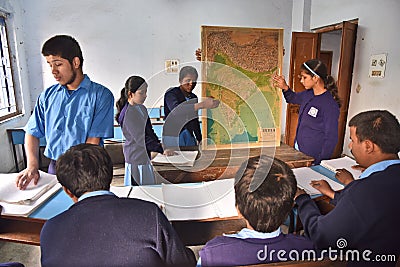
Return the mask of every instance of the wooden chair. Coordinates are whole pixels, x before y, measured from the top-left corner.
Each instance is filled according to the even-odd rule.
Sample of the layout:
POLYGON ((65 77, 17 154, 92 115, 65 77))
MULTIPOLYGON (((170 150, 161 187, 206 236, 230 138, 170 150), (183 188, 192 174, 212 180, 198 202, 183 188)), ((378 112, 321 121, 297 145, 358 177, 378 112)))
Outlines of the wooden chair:
POLYGON ((324 259, 323 261, 290 261, 273 263, 261 264, 254 265, 236 266, 239 267, 269 267, 273 266, 286 267, 345 267, 347 262, 343 261, 332 261, 328 259, 324 259))

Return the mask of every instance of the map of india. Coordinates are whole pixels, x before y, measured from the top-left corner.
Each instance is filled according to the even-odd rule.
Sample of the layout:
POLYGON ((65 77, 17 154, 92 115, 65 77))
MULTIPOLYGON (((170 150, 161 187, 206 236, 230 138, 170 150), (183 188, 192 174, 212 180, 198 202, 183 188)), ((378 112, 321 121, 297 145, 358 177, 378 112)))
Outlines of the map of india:
POLYGON ((203 61, 202 69, 203 79, 202 97, 212 97, 221 101, 219 108, 207 110, 207 116, 203 118, 203 137, 208 139, 208 144, 214 144, 218 147, 232 146, 274 146, 280 144, 280 132, 282 93, 272 85, 272 75, 279 73, 282 65, 283 29, 271 29, 220 27, 202 26, 202 50, 203 61))

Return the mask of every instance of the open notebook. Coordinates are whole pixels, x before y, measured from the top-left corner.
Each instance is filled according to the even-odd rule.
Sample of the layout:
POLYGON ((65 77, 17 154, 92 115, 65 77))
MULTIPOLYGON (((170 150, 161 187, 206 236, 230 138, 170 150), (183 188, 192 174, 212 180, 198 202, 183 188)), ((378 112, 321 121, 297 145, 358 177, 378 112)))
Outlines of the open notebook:
POLYGON ((39 170, 40 178, 37 185, 34 185, 32 181, 25 190, 19 190, 16 186, 15 181, 18 173, 14 173, 0 174, 0 204, 3 208, 1 215, 12 215, 27 216, 31 213, 47 199, 61 188, 61 186, 58 182, 56 176, 40 171, 39 170))
POLYGON ((354 179, 358 179, 361 174, 360 170, 353 169, 352 166, 357 165, 356 161, 348 156, 344 156, 344 157, 334 159, 326 160, 322 160, 320 164, 323 167, 333 172, 336 172, 336 169, 345 169, 349 171, 353 176, 354 179))
POLYGON ((153 164, 171 164, 175 166, 185 166, 192 167, 194 164, 198 151, 175 151, 176 155, 170 156, 166 156, 161 154, 157 154, 152 160, 153 164))
POLYGON ((313 188, 310 184, 312 180, 326 180, 334 191, 340 190, 344 188, 344 187, 341 183, 336 182, 329 178, 315 171, 308 167, 301 167, 303 168, 298 168, 292 169, 295 175, 297 181, 297 185, 298 187, 304 189, 309 195, 313 195, 322 194, 317 189, 313 188))
POLYGON ((220 217, 220 218, 238 216, 235 206, 234 187, 234 179, 225 179, 199 183, 175 184, 163 184, 160 186, 137 186, 133 187, 128 197, 141 199, 153 202, 160 206, 169 220, 173 221, 184 220, 196 220, 220 217))

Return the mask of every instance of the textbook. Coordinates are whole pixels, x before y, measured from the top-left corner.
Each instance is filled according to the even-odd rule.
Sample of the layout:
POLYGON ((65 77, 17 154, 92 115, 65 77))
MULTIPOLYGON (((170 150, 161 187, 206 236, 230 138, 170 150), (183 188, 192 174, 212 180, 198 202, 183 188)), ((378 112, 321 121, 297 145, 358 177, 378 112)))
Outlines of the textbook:
POLYGON ((337 182, 315 171, 308 167, 302 167, 300 168, 296 168, 292 169, 295 175, 297 182, 297 186, 305 190, 307 194, 312 195, 316 195, 321 194, 321 192, 311 186, 310 184, 312 180, 323 180, 327 181, 333 190, 336 191, 340 190, 344 188, 344 186, 337 182))
POLYGON ((323 167, 331 171, 336 173, 337 168, 338 169, 345 169, 347 170, 353 175, 354 179, 358 179, 362 172, 359 170, 353 169, 352 166, 357 165, 356 161, 348 156, 344 156, 344 157, 334 159, 326 160, 322 160, 320 164, 323 167))
POLYGON ((18 189, 15 183, 18 173, 14 173, 0 174, 0 204, 3 208, 1 214, 4 215, 12 215, 27 216, 31 213, 47 199, 59 190, 61 186, 58 182, 56 176, 39 170, 40 178, 37 185, 34 185, 32 181, 25 190, 18 189))
POLYGON ((234 184, 234 179, 223 179, 219 180, 197 183, 173 184, 163 184, 160 186, 133 186, 129 198, 136 198, 156 203, 163 211, 166 216, 170 221, 197 220, 220 217, 218 218, 239 216, 235 207, 234 184))
POLYGON ((152 159, 152 163, 155 164, 171 164, 175 166, 186 166, 191 167, 193 166, 198 153, 198 151, 175 151, 176 155, 168 156, 163 155, 159 153, 152 159))

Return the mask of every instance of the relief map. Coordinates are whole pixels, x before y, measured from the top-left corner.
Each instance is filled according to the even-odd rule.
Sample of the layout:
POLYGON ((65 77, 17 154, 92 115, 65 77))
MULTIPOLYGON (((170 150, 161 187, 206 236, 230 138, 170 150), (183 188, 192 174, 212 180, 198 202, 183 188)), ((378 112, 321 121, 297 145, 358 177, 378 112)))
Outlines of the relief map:
POLYGON ((208 138, 207 144, 222 148, 229 146, 275 146, 280 144, 280 132, 282 95, 281 90, 273 87, 272 76, 276 73, 281 73, 283 46, 283 29, 270 29, 202 26, 202 97, 212 97, 221 101, 219 108, 207 110, 207 115, 202 117, 203 139, 208 138))

